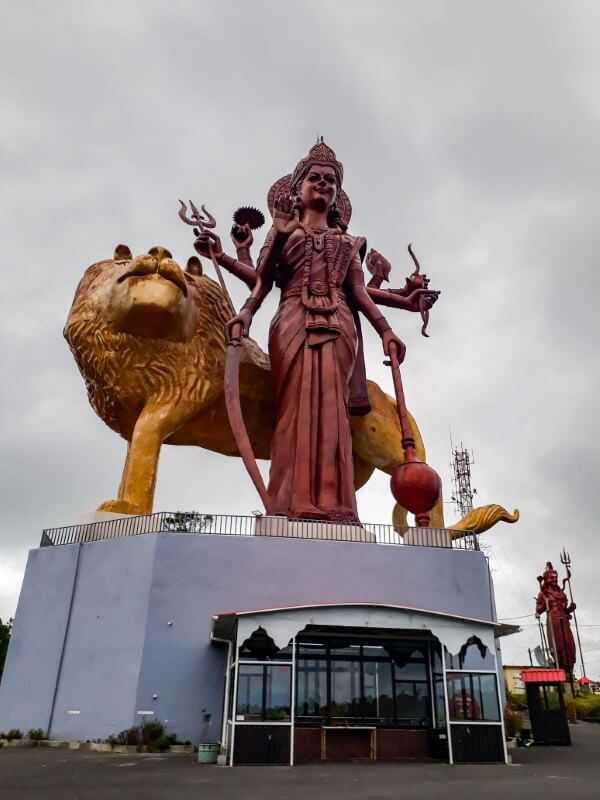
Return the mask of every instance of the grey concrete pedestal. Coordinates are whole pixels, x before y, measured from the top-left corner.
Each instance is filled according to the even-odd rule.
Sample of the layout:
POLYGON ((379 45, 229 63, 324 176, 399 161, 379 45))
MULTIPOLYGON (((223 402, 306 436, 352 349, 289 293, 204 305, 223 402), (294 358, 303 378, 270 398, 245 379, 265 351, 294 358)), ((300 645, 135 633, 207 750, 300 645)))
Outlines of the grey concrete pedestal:
POLYGON ((159 719, 182 740, 205 738, 208 718, 208 741, 220 739, 226 648, 209 642, 213 615, 230 611, 252 611, 295 606, 352 603, 388 604, 485 620, 493 620, 493 600, 486 558, 479 552, 427 547, 388 546, 369 543, 255 536, 204 534, 151 534, 38 549, 30 552, 0 693, 0 730, 42 728, 56 739, 101 739, 149 718, 159 719))

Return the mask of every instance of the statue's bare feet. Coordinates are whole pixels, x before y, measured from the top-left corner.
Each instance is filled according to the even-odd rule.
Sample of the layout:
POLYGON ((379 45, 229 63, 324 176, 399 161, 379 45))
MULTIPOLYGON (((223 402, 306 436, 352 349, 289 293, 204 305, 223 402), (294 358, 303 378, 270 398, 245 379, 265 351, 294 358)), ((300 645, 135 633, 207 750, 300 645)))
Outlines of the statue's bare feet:
POLYGON ((133 504, 123 500, 111 500, 103 502, 98 508, 97 511, 102 512, 108 512, 120 514, 135 515, 141 515, 147 513, 139 507, 133 504))

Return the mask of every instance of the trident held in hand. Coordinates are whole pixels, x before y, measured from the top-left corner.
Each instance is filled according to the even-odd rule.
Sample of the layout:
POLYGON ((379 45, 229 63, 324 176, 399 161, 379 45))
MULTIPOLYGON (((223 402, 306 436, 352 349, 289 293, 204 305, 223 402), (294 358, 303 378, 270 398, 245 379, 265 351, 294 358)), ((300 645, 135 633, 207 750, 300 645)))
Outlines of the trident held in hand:
MULTIPOLYGON (((567 575, 566 579, 563 580, 563 591, 565 583, 568 585, 571 604, 575 605, 573 597, 573 593, 571 583, 571 566, 572 564, 570 555, 563 546, 563 549, 560 555, 560 561, 565 567, 567 575)), ((586 673, 581 644, 578 624, 575 610, 573 610, 572 614, 574 622, 579 650, 582 672, 583 677, 586 677, 586 673)))
POLYGON ((213 251, 211 240, 215 241, 216 237, 212 230, 216 227, 216 220, 208 211, 204 205, 201 205, 201 213, 191 199, 189 203, 191 210, 189 216, 186 204, 180 199, 180 208, 178 214, 181 220, 187 224, 193 227, 195 236, 200 236, 201 233, 209 235, 209 254, 222 289, 232 311, 232 317, 236 313, 232 300, 225 283, 220 266, 217 261, 213 251))

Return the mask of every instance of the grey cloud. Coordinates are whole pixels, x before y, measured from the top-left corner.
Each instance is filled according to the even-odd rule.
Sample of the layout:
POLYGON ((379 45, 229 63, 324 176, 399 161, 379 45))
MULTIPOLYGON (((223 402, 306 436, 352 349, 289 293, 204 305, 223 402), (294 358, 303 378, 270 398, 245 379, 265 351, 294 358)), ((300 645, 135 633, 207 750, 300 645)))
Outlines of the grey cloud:
MULTIPOLYGON (((37 544, 42 526, 67 521, 114 495, 122 464, 123 444, 94 417, 61 332, 76 283, 87 265, 109 255, 120 240, 139 253, 156 243, 166 244, 181 262, 192 252, 190 234, 176 217, 177 197, 203 200, 216 215, 225 240, 231 211, 240 203, 264 204, 270 183, 291 168, 320 132, 343 159, 354 208, 353 229, 392 259, 397 282, 410 270, 405 244, 412 240, 426 270, 443 294, 432 315, 430 340, 421 339, 417 319, 389 314, 409 348, 405 371, 408 401, 423 430, 431 463, 442 473, 449 499, 449 430, 476 450, 474 480, 480 501, 521 507, 523 521, 488 533, 500 617, 529 613, 540 566, 566 543, 573 555, 581 620, 593 625, 599 608, 593 569, 598 557, 594 481, 598 474, 598 299, 597 240, 599 111, 596 88, 600 11, 590 3, 551 4, 432 2, 414 8, 396 3, 308 2, 295 4, 204 2, 39 3, 12 7, 3 20, 1 56, 4 100, 0 115, 0 160, 4 188, 1 218, 4 268, 0 331, 5 379, 2 389, 2 566, 18 573, 27 549, 37 544)), ((197 450, 164 448, 156 508, 200 508, 245 513, 259 505, 239 462, 197 450)), ((388 521, 392 504, 385 476, 377 475, 359 495, 361 514, 367 520, 388 521)), ((392 391, 376 338, 369 331, 366 343, 369 374, 392 391)), ((503 643, 506 661, 521 661, 536 632, 532 626, 503 643)), ((276 298, 269 298, 252 332, 263 343, 276 298)), ((600 652, 590 627, 588 670, 600 676, 600 652)), ((15 588, 0 593, 0 617, 14 611, 15 588)), ((237 304, 245 296, 242 286, 231 288, 237 304)))

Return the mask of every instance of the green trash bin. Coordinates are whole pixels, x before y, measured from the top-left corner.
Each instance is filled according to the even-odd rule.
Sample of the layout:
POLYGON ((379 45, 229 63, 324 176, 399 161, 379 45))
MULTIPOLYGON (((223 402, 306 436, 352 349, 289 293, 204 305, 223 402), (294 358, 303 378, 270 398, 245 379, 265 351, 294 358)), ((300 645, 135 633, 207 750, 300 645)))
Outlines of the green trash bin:
POLYGON ((220 749, 220 744, 198 744, 198 762, 206 764, 216 764, 220 749))

